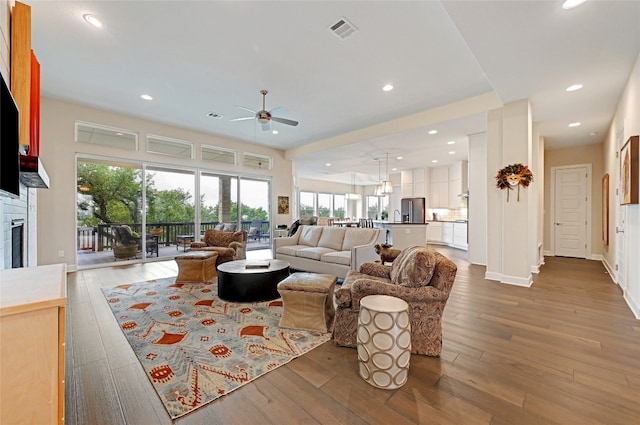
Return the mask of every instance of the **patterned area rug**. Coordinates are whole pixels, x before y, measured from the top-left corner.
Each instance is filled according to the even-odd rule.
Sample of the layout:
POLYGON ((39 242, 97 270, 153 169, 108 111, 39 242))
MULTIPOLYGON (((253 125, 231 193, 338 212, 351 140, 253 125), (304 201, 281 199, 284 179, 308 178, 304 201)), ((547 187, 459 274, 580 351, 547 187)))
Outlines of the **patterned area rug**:
POLYGON ((329 340, 331 335, 314 331, 285 329, 278 326, 282 311, 281 299, 259 303, 238 303, 226 302, 217 298, 217 283, 176 283, 173 277, 106 288, 102 290, 122 330, 172 419, 177 418, 220 397, 303 354, 329 340))

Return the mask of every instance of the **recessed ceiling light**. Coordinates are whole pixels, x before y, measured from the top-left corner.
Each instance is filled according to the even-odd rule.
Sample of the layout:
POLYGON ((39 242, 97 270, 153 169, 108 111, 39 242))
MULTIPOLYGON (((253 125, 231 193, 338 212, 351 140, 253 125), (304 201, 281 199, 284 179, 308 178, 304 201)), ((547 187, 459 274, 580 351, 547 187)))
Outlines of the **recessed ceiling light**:
POLYGON ((566 88, 566 91, 570 92, 572 91, 576 91, 582 88, 584 86, 581 84, 574 84, 566 88))
POLYGON ((330 166, 333 164, 329 163, 325 163, 325 166, 329 167, 330 166))
POLYGON ((123 133, 119 132, 117 132, 116 135, 119 136, 123 136, 123 133))
POLYGON ((152 100, 153 98, 153 97, 147 94, 144 94, 140 96, 142 99, 147 100, 152 100))
POLYGON ((401 160, 404 158, 401 156, 397 156, 396 158, 397 160, 401 160))
POLYGON ((590 132, 589 135, 592 136, 596 136, 597 134, 597 132, 590 132))
POLYGON ((581 125, 581 123, 579 122, 573 122, 575 123, 571 123, 567 126, 572 127, 576 127, 581 125))
POLYGON ((448 153, 451 155, 455 154, 457 152, 453 151, 449 151, 448 153))
POLYGON ((435 159, 431 161, 433 163, 437 163, 438 161, 439 160, 435 159))
POLYGON ((390 84, 386 84, 383 88, 382 87, 383 91, 392 91, 394 88, 394 86, 390 84))
POLYGON ((394 167, 395 168, 390 169, 393 171, 397 171, 398 169, 394 167))
POLYGON ((583 4, 586 0, 567 0, 563 3, 562 8, 566 10, 572 9, 579 6, 583 4))
POLYGON ((84 20, 90 24, 95 27, 100 28, 103 26, 102 22, 99 20, 94 16, 90 14, 86 14, 84 15, 83 16, 84 20))
POLYGON ((452 140, 447 142, 448 145, 452 145, 456 143, 456 142, 452 140))
POLYGON ((278 130, 274 130, 273 129, 272 134, 276 135, 279 134, 278 130))
POLYGON ((438 133, 438 131, 436 130, 430 130, 428 133, 428 134, 433 135, 438 133))

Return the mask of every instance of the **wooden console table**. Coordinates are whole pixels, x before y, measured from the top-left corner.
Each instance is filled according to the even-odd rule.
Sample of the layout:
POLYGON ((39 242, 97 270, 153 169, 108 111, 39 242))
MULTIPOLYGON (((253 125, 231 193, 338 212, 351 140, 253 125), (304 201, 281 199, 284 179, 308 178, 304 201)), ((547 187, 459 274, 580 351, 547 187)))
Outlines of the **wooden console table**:
POLYGON ((66 263, 37 267, 0 270, 0 424, 64 424, 64 361, 66 282, 66 263))

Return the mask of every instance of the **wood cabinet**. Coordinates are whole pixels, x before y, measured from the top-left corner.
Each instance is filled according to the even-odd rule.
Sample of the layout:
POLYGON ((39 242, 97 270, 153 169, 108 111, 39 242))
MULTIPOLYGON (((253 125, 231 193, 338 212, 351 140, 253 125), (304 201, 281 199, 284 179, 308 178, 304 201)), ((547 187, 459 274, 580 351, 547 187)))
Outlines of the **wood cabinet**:
POLYGON ((66 282, 66 264, 57 264, 39 267, 0 270, 0 377, 0 424, 64 424, 64 361, 66 282))

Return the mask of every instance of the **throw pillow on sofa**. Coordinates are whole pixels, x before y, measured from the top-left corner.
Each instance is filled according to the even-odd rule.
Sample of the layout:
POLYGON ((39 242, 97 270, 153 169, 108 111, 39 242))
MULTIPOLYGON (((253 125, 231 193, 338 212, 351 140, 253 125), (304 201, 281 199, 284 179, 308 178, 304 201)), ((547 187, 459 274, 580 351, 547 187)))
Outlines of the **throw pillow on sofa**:
POLYGON ((428 286, 434 273, 436 264, 436 257, 429 249, 419 246, 412 246, 403 250, 400 254, 394 261, 391 267, 390 276, 392 283, 409 287, 417 287, 428 286))

